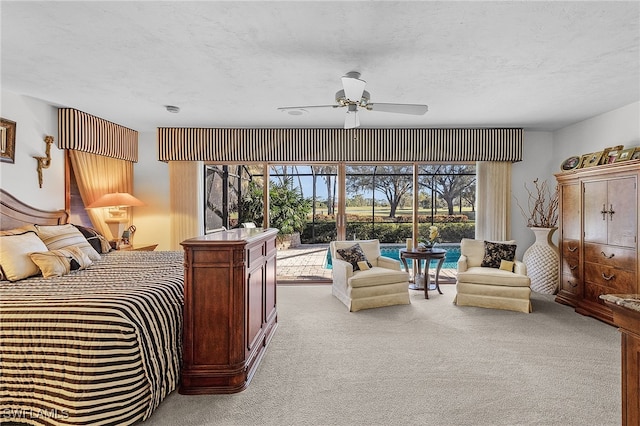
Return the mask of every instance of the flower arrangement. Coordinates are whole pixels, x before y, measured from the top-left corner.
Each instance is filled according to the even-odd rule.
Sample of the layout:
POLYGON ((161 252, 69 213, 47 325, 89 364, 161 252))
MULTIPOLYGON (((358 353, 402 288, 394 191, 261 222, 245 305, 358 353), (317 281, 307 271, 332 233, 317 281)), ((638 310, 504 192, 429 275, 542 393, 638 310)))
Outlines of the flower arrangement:
POLYGON ((532 192, 525 183, 524 186, 528 193, 528 212, 521 206, 516 198, 516 202, 524 218, 527 222, 527 227, 534 227, 551 228, 556 227, 558 219, 558 190, 557 185, 552 192, 545 180, 540 184, 538 177, 533 181, 535 188, 535 192, 532 192))
POLYGON ((427 238, 421 239, 420 241, 423 245, 427 247, 431 247, 435 244, 437 239, 439 235, 438 227, 436 226, 430 226, 427 238))

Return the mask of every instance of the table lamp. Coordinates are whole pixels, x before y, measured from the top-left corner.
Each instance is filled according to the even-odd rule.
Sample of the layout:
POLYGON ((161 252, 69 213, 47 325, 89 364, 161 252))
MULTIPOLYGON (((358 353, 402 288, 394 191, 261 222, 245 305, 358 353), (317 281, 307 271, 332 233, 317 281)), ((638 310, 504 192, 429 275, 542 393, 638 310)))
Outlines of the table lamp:
POLYGON ((103 195, 86 207, 89 208, 108 208, 108 216, 105 220, 109 227, 114 240, 118 241, 124 230, 128 220, 126 207, 137 206, 144 206, 144 203, 128 193, 114 192, 116 193, 108 193, 103 195))

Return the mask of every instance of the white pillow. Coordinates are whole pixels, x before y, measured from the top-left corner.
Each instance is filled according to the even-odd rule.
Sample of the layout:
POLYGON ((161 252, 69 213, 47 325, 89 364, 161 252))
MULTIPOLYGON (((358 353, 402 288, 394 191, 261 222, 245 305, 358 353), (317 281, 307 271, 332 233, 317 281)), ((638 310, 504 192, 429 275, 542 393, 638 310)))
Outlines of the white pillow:
POLYGON ((37 234, 49 250, 55 250, 74 246, 80 248, 91 260, 96 261, 101 259, 101 255, 95 250, 80 231, 74 225, 69 224, 65 225, 60 225, 46 226, 36 225, 37 234))
POLYGON ((40 268, 30 259, 29 253, 47 251, 47 247, 35 232, 28 231, 22 234, 0 236, 0 264, 6 278, 10 281, 17 281, 40 273, 40 268))

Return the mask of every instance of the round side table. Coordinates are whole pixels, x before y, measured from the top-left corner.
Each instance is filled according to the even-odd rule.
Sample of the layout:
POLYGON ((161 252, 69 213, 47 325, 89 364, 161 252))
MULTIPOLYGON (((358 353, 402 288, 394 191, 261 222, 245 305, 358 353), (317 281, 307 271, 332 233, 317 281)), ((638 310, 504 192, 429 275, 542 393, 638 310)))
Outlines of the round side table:
POLYGON ((413 284, 409 286, 410 289, 417 290, 424 290, 425 296, 425 300, 429 298, 428 294, 430 277, 429 279, 429 268, 431 260, 438 260, 438 262, 435 274, 435 288, 439 294, 443 294, 439 286, 439 274, 445 259, 447 251, 443 249, 433 248, 422 251, 416 249, 410 250, 404 248, 400 250, 400 258, 404 266, 406 271, 409 271, 407 259, 411 259, 417 262, 417 271, 418 275, 422 275, 422 261, 425 261, 425 283, 424 288, 417 285, 414 276, 413 284))

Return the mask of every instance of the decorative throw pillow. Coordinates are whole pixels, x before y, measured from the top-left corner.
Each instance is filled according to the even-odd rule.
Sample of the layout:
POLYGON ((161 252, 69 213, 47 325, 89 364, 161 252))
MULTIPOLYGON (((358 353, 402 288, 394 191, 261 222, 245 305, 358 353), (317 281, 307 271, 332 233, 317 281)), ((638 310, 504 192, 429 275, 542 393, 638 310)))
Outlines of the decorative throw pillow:
POLYGON ((46 251, 47 247, 35 232, 28 231, 21 234, 0 236, 0 266, 6 279, 10 281, 17 281, 40 273, 40 269, 31 259, 29 254, 33 252, 39 252, 46 251))
POLYGON ((499 269, 511 272, 513 272, 514 267, 515 263, 514 261, 510 261, 502 259, 500 263, 500 265, 499 269))
POLYGON ((101 234, 95 229, 73 224, 83 235, 95 250, 99 253, 108 253, 112 249, 110 244, 108 240, 101 234))
POLYGON ((91 260, 96 261, 101 259, 100 255, 91 245, 79 230, 74 226, 70 224, 62 225, 44 226, 36 225, 37 234, 45 244, 49 250, 55 250, 71 246, 75 246, 81 249, 91 260))
POLYGON ((354 271, 360 270, 358 263, 362 261, 366 262, 366 265, 370 268, 373 266, 369 263, 362 249, 357 242, 355 245, 345 249, 336 249, 337 253, 346 261, 352 264, 354 271))
POLYGON ((84 269, 93 263, 89 257, 79 248, 74 246, 65 248, 43 252, 35 252, 30 254, 31 259, 39 268, 44 278, 48 278, 68 274, 70 271, 84 269))
POLYGON ((481 264, 482 267, 500 268, 501 260, 514 261, 517 246, 514 244, 508 244, 486 241, 484 242, 485 250, 484 257, 481 264))
POLYGON ((358 264, 359 269, 364 271, 370 269, 370 265, 368 261, 359 261, 358 264))

